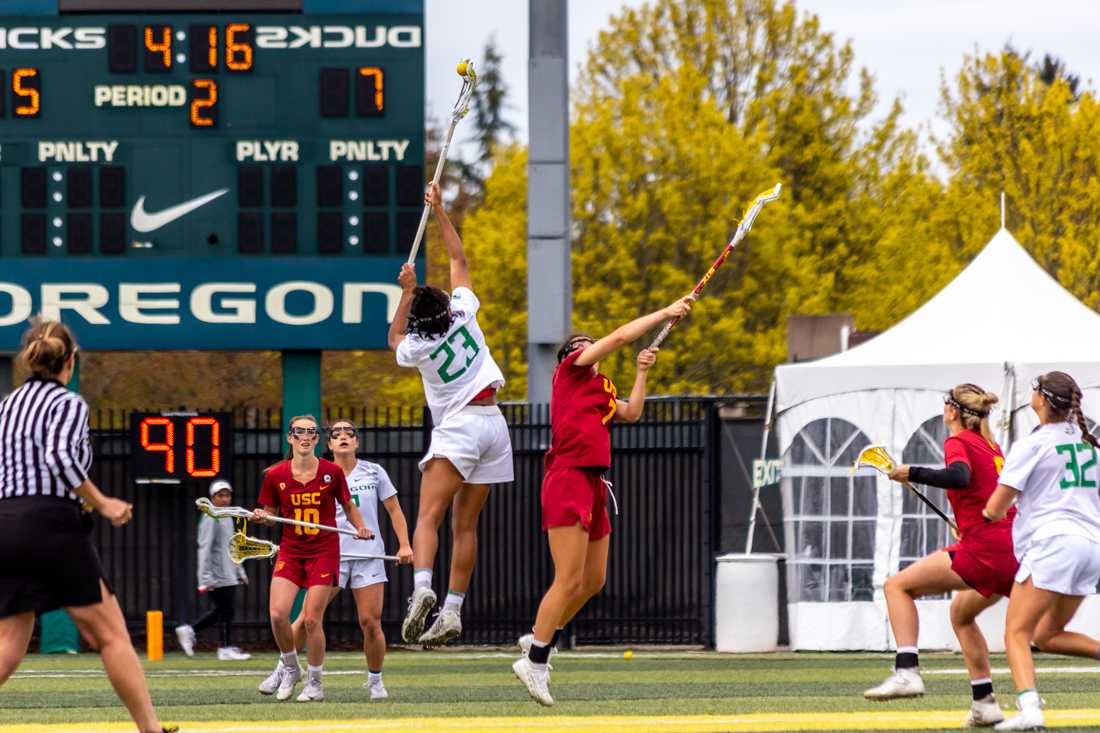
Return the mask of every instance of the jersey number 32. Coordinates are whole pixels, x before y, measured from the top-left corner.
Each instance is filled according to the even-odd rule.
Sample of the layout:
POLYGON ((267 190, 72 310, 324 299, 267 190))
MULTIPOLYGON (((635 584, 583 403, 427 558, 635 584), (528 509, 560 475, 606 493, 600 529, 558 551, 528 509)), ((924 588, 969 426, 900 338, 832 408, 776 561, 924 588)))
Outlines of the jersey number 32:
POLYGON ((1066 457, 1065 469, 1060 485, 1060 489, 1083 488, 1095 489, 1099 486, 1096 479, 1097 455, 1096 448, 1085 442, 1075 444, 1064 444, 1056 446, 1056 451, 1066 457))

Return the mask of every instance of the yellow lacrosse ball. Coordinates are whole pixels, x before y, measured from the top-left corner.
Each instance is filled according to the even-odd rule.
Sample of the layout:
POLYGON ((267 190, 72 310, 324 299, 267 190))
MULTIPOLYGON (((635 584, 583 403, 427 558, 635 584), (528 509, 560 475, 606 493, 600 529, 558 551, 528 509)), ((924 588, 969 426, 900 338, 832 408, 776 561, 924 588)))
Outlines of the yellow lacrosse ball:
POLYGON ((456 70, 459 76, 463 76, 467 75, 469 60, 464 60, 457 63, 456 70))
POLYGON ((633 651, 629 650, 625 651, 624 650, 623 657, 625 659, 631 659, 633 656, 633 651))

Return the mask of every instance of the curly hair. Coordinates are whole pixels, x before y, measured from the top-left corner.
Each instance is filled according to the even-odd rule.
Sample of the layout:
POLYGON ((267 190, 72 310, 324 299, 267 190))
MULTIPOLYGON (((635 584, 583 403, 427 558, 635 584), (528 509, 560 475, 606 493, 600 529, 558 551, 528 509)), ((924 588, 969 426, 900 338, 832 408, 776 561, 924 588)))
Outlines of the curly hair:
POLYGON ((415 288, 409 314, 406 333, 414 333, 425 339, 432 339, 446 334, 453 321, 453 315, 450 308, 450 297, 443 291, 438 288, 427 286, 419 286, 415 288))

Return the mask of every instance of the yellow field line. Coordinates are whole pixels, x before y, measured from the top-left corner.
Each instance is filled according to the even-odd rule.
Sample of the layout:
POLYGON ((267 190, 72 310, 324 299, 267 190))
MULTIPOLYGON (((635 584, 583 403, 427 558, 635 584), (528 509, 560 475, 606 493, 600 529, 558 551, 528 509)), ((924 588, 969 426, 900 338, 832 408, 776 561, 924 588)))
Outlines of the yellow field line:
MULTIPOLYGON (((490 717, 469 718, 411 717, 323 721, 211 721, 182 723, 182 733, 337 733, 409 730, 463 733, 518 731, 538 731, 542 733, 593 731, 600 733, 646 733, 650 732, 695 733, 726 731, 905 730, 959 727, 966 712, 961 710, 941 711, 764 713, 740 715, 490 717)), ((4 733, 129 733, 134 730, 129 723, 47 724, 0 726, 4 733)), ((1100 709, 1045 711, 1047 727, 1092 726, 1100 725, 1100 709)))

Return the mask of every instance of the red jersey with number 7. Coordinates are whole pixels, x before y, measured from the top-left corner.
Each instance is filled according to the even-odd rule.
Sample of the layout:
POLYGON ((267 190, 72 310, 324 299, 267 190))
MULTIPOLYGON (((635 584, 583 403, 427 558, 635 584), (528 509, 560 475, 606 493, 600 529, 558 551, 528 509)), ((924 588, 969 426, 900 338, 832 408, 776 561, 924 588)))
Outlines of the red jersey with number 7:
POLYGON ((546 455, 546 470, 553 466, 606 469, 610 467, 610 425, 617 408, 617 391, 611 379, 599 373, 591 366, 580 366, 575 363, 585 349, 578 349, 567 356, 558 366, 553 377, 550 409, 551 415, 551 446, 546 455))
MULTIPOLYGON (((336 527, 336 505, 338 501, 346 505, 351 499, 345 475, 340 465, 320 458, 316 476, 304 485, 294 479, 290 460, 285 460, 270 468, 265 474, 258 501, 262 507, 276 507, 279 515, 286 518, 336 527)), ((340 552, 339 535, 332 531, 288 525, 282 525, 279 553, 280 558, 298 558, 335 557, 338 561, 340 552)))

